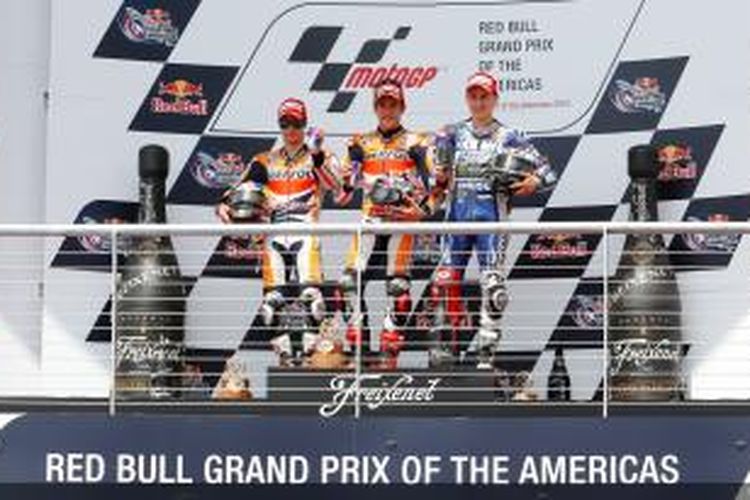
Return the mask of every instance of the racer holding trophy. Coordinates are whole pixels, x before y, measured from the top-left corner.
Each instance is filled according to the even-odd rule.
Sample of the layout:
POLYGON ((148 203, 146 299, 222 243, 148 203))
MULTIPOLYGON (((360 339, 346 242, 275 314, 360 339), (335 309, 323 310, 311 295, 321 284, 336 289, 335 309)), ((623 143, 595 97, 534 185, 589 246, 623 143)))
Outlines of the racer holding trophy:
MULTIPOLYGON (((281 147, 256 155, 250 162, 238 184, 226 192, 215 210, 222 222, 318 223, 324 191, 340 189, 338 161, 332 153, 322 147, 323 135, 321 129, 311 129, 305 133, 308 121, 307 109, 303 101, 288 97, 278 107, 278 120, 283 142, 281 147)), ((271 340, 283 366, 301 363, 305 348, 314 342, 311 338, 325 315, 325 301, 320 288, 322 280, 320 240, 314 235, 279 235, 264 238, 262 269, 264 295, 261 310, 264 324, 280 333, 271 340), (303 332, 303 338, 291 338, 303 332)))
MULTIPOLYGON (((521 133, 501 123, 494 117, 499 95, 499 84, 493 76, 485 72, 477 72, 468 79, 465 89, 466 104, 471 115, 469 119, 445 127, 435 137, 436 159, 439 169, 449 180, 447 220, 457 222, 501 221, 508 217, 513 196, 528 196, 539 190, 550 188, 557 180, 548 161, 521 133)), ((494 353, 501 334, 500 323, 507 301, 505 258, 507 235, 491 233, 475 235, 448 235, 444 240, 444 252, 431 289, 430 310, 433 317, 430 354, 430 365, 434 367, 455 364, 459 351, 456 339, 468 320, 461 294, 461 284, 472 253, 476 250, 480 271, 481 300, 479 328, 468 350, 477 354, 477 368, 488 369, 494 367, 494 353)))
MULTIPOLYGON (((348 187, 341 191, 346 194, 338 201, 346 204, 358 187, 363 190, 362 217, 364 223, 419 221, 429 216, 440 203, 440 196, 445 190, 433 167, 433 149, 431 135, 407 131, 401 121, 406 105, 403 87, 397 80, 384 79, 374 89, 373 107, 378 120, 377 130, 355 135, 348 141, 347 154, 342 166, 343 180, 348 187)), ((342 303, 348 321, 347 340, 353 346, 362 341, 365 351, 370 351, 365 302, 360 300, 361 313, 358 317, 353 314, 353 301, 357 300, 356 277, 358 271, 362 273, 362 296, 366 282, 373 277, 373 257, 379 252, 385 253, 385 269, 386 291, 390 304, 386 312, 380 337, 380 369, 396 369, 398 356, 404 345, 404 328, 411 312, 410 269, 414 238, 412 234, 365 235, 361 243, 356 236, 351 243, 341 281, 342 303)))

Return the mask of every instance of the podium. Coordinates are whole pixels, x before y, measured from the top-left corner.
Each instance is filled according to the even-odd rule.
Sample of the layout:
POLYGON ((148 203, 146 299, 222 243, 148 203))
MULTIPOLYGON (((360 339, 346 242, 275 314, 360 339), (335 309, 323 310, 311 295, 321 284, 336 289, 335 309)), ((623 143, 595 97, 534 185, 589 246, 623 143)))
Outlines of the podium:
POLYGON ((456 368, 442 371, 431 369, 415 369, 392 371, 364 370, 358 375, 352 370, 320 370, 308 368, 271 367, 268 373, 268 401, 302 413, 319 414, 326 416, 350 416, 355 410, 355 399, 359 397, 362 415, 417 415, 434 416, 442 414, 454 414, 462 408, 471 407, 492 406, 499 398, 495 372, 456 368))

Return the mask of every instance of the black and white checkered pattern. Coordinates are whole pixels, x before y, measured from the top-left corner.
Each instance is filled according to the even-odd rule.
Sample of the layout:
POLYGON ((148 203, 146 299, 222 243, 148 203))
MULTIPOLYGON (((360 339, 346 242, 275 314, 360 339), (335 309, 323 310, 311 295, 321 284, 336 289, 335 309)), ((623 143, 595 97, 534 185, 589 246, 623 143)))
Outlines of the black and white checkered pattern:
MULTIPOLYGON (((580 134, 560 134, 532 139, 542 152, 548 155, 560 179, 553 190, 517 201, 512 219, 527 221, 607 221, 627 218, 628 181, 625 162, 627 148, 637 143, 688 145, 697 172, 693 178, 662 182, 660 208, 665 219, 709 219, 718 214, 729 220, 747 220, 750 215, 750 196, 743 192, 720 193, 700 188, 712 178, 712 155, 724 132, 723 123, 674 122, 670 117, 670 105, 679 94, 684 73, 690 66, 690 58, 683 56, 619 61, 580 134), (631 94, 617 94, 626 86, 631 94)), ((542 382, 551 364, 550 348, 564 344, 578 399, 594 398, 602 374, 580 369, 601 347, 602 246, 598 235, 565 235, 555 238, 532 235, 514 238, 509 252, 511 296, 501 352, 512 358, 514 354, 525 359, 536 380, 542 382), (533 321, 517 324, 532 313, 533 321)), ((161 58, 132 55, 112 46, 114 20, 94 57, 158 61, 164 65, 145 97, 129 126, 132 132, 175 132, 194 139, 194 149, 169 187, 168 200, 174 210, 183 210, 201 220, 211 220, 210 209, 222 188, 202 185, 193 171, 201 153, 214 158, 228 152, 240 155, 245 163, 256 153, 274 146, 274 139, 268 137, 216 136, 207 131, 212 115, 219 108, 240 68, 232 66, 195 65, 170 61, 171 47, 161 58), (203 87, 186 98, 193 103, 206 99, 209 113, 201 117, 153 116, 151 101, 167 83, 184 80, 203 87)), ((188 305, 210 295, 243 298, 216 305, 216 311, 243 315, 242 327, 236 321, 222 333, 223 346, 216 346, 213 339, 200 332, 191 337, 195 348, 212 348, 226 356, 253 336, 251 326, 257 322, 255 310, 260 293, 258 273, 247 277, 246 268, 234 266, 215 251, 223 244, 215 239, 203 246, 204 254, 180 257, 195 282, 188 305)), ((390 38, 365 40, 351 62, 328 60, 345 27, 339 26, 311 26, 303 32, 288 62, 320 66, 308 91, 331 94, 329 113, 346 112, 355 95, 342 89, 343 80, 354 63, 379 63, 391 45, 407 38, 412 28, 402 25, 390 38)), ((87 341, 105 341, 107 298, 103 296, 104 308, 87 336, 87 341)), ((324 210, 323 219, 358 221, 356 206, 345 210, 324 210)), ((738 241, 734 241, 718 259, 710 262, 716 273, 729 266, 738 241)), ((173 3, 176 12, 188 7, 192 12, 183 14, 182 34, 191 26, 187 23, 200 2, 194 1, 187 7, 173 3)), ((59 255, 51 265, 70 269, 85 268, 85 263, 66 261, 59 255)), ((682 253, 679 269, 690 269, 692 264, 706 264, 682 253)), ((671 242, 671 249, 689 249, 678 235, 671 242)), ((416 281, 413 294, 423 295, 427 280, 416 281)), ((190 324, 198 333, 206 320, 198 318, 190 324)), ((617 261, 618 246, 612 242, 611 266, 617 261)), ((366 298, 376 300, 383 292, 369 290, 366 298)), ((66 239, 61 251, 77 244, 66 239)), ((87 216, 84 209, 76 221, 82 221, 87 216)))
POLYGON ((312 26, 304 32, 289 59, 290 63, 306 63, 321 64, 320 68, 310 88, 310 92, 326 92, 333 93, 333 97, 328 108, 328 112, 337 113, 342 113, 348 110, 357 92, 342 90, 344 81, 354 64, 372 64, 379 63, 383 58, 391 43, 406 39, 412 28, 408 26, 402 26, 398 28, 390 39, 374 39, 366 40, 362 45, 354 60, 349 62, 332 62, 328 60, 332 50, 344 29, 343 27, 318 26, 312 26))

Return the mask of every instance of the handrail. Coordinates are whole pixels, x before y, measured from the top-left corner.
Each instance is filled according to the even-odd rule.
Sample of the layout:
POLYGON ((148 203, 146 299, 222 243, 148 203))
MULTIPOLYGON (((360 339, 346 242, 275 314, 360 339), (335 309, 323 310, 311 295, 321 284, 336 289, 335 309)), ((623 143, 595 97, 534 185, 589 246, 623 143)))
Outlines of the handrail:
POLYGON ((750 221, 734 222, 623 222, 472 222, 468 223, 446 222, 360 223, 321 223, 313 224, 291 223, 269 224, 234 224, 230 225, 216 224, 0 224, 0 236, 53 236, 57 235, 76 236, 95 234, 113 234, 160 235, 205 235, 216 234, 229 235, 270 234, 274 235, 307 234, 329 235, 361 232, 365 234, 479 234, 489 232, 519 233, 524 234, 588 233, 629 234, 667 233, 750 233, 750 221))
MULTIPOLYGON (((596 264, 602 268, 601 278, 596 278, 601 287, 600 293, 604 305, 609 304, 609 291, 612 280, 610 270, 610 251, 616 243, 609 238, 614 234, 750 234, 750 221, 734 222, 693 222, 681 221, 639 222, 625 221, 473 222, 467 223, 447 222, 357 223, 321 223, 313 224, 291 223, 261 224, 223 224, 217 223, 185 224, 0 224, 0 237, 48 236, 53 237, 78 237, 95 234, 112 240, 111 246, 102 248, 102 253, 111 255, 108 267, 100 266, 110 272, 111 308, 106 314, 115 319, 119 314, 118 285, 118 272, 122 264, 116 257, 123 248, 119 243, 126 242, 128 236, 203 236, 296 235, 359 235, 421 234, 428 235, 500 233, 533 235, 538 234, 587 234, 601 237, 602 260, 596 264)), ((601 371, 604 375, 601 406, 603 418, 607 418, 609 411, 608 369, 610 353, 608 347, 610 342, 607 306, 601 310, 603 339, 600 346, 592 347, 601 351, 601 371)), ((121 402, 115 400, 115 377, 116 341, 110 344, 110 376, 109 411, 113 415, 121 402)), ((359 269, 356 278, 356 297, 353 303, 354 317, 359 317, 363 285, 363 278, 359 269)), ((354 352, 354 374, 357 379, 363 375, 363 353, 359 343, 354 352)), ((359 418, 362 404, 358 391, 354 403, 354 416, 359 418)), ((111 338, 118 339, 117 321, 111 323, 111 338)), ((517 331, 527 328, 513 326, 517 331)), ((382 306, 382 301, 373 306, 382 306)), ((203 314, 199 311, 192 314, 203 314)))

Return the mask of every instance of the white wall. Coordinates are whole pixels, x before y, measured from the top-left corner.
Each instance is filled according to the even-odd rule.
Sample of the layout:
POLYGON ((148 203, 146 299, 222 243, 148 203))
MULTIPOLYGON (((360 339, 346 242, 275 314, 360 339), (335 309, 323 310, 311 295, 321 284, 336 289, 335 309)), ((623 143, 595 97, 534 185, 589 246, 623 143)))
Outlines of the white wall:
MULTIPOLYGON (((48 84, 51 0, 23 0, 3 3, 3 28, 0 32, 0 174, 0 223, 38 223, 44 220, 46 111, 45 94, 48 84)), ((41 285, 43 273, 43 242, 38 239, 0 239, 0 371, 0 394, 27 393, 33 389, 41 353, 41 285)))

